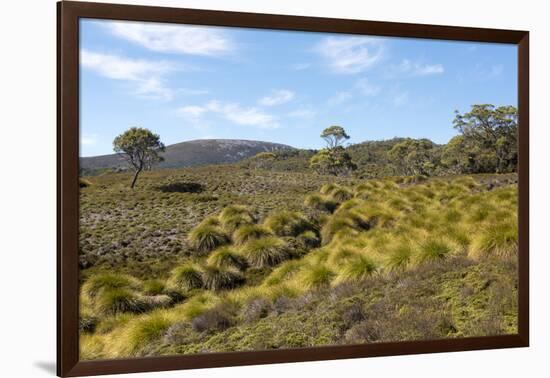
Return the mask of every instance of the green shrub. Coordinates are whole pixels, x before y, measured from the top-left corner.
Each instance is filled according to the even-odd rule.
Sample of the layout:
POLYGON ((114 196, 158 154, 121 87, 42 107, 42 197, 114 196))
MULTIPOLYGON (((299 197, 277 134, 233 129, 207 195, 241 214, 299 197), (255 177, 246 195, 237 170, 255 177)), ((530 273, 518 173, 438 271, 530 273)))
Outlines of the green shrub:
POLYGON ((250 266, 257 268, 262 268, 276 265, 289 258, 290 256, 287 243, 276 237, 266 237, 264 238, 251 240, 242 246, 242 252, 246 258, 250 266))
POLYGON ((209 225, 198 225, 189 233, 188 237, 188 241, 193 248, 198 251, 203 252, 208 252, 218 247, 229 243, 229 238, 225 232, 218 227, 209 225))
POLYGON ((265 226, 251 224, 247 224, 240 227, 235 231, 233 237, 234 241, 237 245, 241 245, 251 240, 261 238, 272 235, 270 231, 265 226))
POLYGON ((211 333, 225 330, 235 324, 235 320, 234 317, 222 303, 211 309, 205 311, 201 314, 194 318, 191 323, 193 330, 197 332, 204 332, 211 333))
POLYGON ((190 290, 199 288, 203 287, 203 282, 201 269, 195 265, 191 264, 186 264, 178 267, 173 270, 171 276, 170 281, 172 285, 180 289, 186 290, 190 290))
POLYGON ((298 212, 285 211, 282 211, 271 214, 264 222, 265 226, 278 236, 296 236, 305 231, 310 230, 315 228, 313 224, 302 214, 298 212))
POLYGON ((217 249, 210 255, 207 261, 209 265, 214 266, 220 268, 234 268, 239 270, 243 270, 247 267, 247 263, 246 259, 230 247, 225 246, 217 249))
POLYGON ((239 286, 244 283, 244 279, 242 275, 237 272, 233 270, 211 266, 206 266, 203 270, 202 276, 205 288, 216 291, 226 289, 232 289, 239 286))

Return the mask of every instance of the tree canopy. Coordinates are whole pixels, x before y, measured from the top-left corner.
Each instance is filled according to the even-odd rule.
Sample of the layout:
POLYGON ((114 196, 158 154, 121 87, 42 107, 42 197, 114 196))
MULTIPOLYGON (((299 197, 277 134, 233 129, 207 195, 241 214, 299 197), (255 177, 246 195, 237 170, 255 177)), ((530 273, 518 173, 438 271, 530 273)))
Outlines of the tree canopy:
POLYGON ((133 127, 116 137, 113 142, 113 149, 126 160, 133 169, 135 173, 131 185, 132 190, 136 183, 138 176, 142 171, 151 169, 153 165, 163 160, 159 153, 165 151, 165 146, 160 140, 160 136, 144 128, 133 127))
POLYGON ((345 131, 343 127, 334 125, 327 128, 325 128, 321 134, 321 136, 325 141, 327 145, 327 148, 332 149, 340 146, 342 142, 349 139, 350 137, 345 131))
POLYGON ((345 132, 344 128, 340 126, 331 126, 323 130, 321 136, 325 141, 327 146, 316 153, 310 160, 310 167, 321 174, 340 175, 348 175, 357 168, 357 165, 353 162, 351 157, 344 147, 340 144, 345 140, 350 139, 349 135, 345 132))

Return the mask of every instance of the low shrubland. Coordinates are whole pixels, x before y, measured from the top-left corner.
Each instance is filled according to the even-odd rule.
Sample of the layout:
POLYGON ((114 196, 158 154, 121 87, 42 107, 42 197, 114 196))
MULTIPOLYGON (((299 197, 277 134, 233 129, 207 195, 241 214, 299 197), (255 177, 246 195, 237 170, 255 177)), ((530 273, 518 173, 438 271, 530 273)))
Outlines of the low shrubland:
MULTIPOLYGON (((126 198, 119 208, 103 197, 98 197, 101 214, 92 212, 89 200, 102 185, 116 198, 116 179, 97 177, 85 189, 83 233, 88 234, 82 255, 101 250, 93 266, 84 271, 81 292, 81 352, 84 359, 311 346, 348 343, 410 340, 489 335, 517 332, 517 188, 510 175, 443 177, 400 177, 355 182, 344 178, 325 183, 289 172, 286 178, 275 172, 264 173, 272 180, 279 177, 282 182, 260 181, 263 170, 254 175, 257 197, 234 195, 246 191, 246 178, 227 167, 233 175, 223 190, 212 185, 223 185, 209 176, 210 183, 202 182, 203 193, 162 192, 154 206, 144 193, 131 209, 126 198), (124 231, 103 247, 96 235, 112 234, 113 219, 123 219, 124 231), (155 213, 154 224, 140 223, 137 209, 146 216, 155 213), (277 189, 289 190, 289 185, 297 186, 292 198, 277 189), (206 193, 217 200, 202 202, 198 198, 206 193), (106 261, 114 249, 123 256, 106 261), (192 222, 178 214, 178 210, 192 217, 192 222), (160 242, 162 253, 154 254, 160 242), (141 252, 132 252, 136 244, 141 252)), ((195 171, 186 169, 184 178, 187 183, 195 171)))

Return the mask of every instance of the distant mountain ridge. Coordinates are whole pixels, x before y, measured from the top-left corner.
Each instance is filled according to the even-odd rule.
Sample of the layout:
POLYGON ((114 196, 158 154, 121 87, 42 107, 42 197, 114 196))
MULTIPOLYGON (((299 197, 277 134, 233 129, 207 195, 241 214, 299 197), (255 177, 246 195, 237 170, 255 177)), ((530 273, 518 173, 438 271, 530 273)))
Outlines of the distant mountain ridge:
MULTIPOLYGON (((287 145, 262 141, 231 139, 202 139, 178 143, 167 146, 165 152, 161 154, 165 160, 156 166, 158 168, 178 168, 212 164, 233 163, 255 155, 261 152, 268 152, 290 150, 294 150, 294 148, 287 145)), ((98 156, 80 158, 80 169, 90 171, 100 169, 123 169, 128 166, 124 159, 117 154, 110 154, 98 156)))

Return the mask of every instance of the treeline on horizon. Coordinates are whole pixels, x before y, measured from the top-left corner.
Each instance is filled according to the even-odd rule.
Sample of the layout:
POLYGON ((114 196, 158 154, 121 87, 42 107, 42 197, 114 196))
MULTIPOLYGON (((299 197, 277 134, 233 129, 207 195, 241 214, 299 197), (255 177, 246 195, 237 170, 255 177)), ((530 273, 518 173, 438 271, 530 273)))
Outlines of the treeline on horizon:
POLYGON ((341 126, 332 126, 324 130, 320 137, 328 141, 326 147, 320 150, 309 150, 301 149, 261 153, 242 162, 244 166, 251 168, 297 171, 314 170, 321 174, 367 178, 391 176, 432 176, 489 173, 509 173, 517 171, 518 154, 517 143, 517 109, 512 106, 496 106, 488 104, 472 105, 471 111, 461 114, 456 111, 453 126, 459 132, 447 144, 439 145, 428 139, 396 138, 380 141, 369 141, 343 146, 342 142, 350 138, 341 126))

